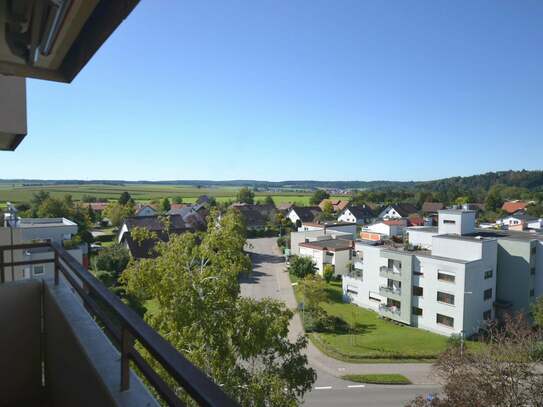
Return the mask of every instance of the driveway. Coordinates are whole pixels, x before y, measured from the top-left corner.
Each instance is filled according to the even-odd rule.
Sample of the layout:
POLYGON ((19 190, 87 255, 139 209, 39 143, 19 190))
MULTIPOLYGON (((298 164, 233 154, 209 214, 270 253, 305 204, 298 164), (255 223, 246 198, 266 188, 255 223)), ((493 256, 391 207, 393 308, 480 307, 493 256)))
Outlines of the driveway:
MULTIPOLYGON (((404 404, 418 394, 438 391, 439 387, 431 372, 431 364, 402 363, 386 364, 382 363, 366 364, 345 363, 329 357, 320 352, 310 341, 306 353, 311 366, 316 369, 318 377, 315 387, 306 397, 306 404, 313 406, 324 406, 333 404, 337 407, 358 406, 396 406, 404 404), (390 386, 360 385, 339 379, 338 376, 349 374, 367 374, 370 373, 399 373, 409 378, 415 384, 408 386, 390 386)), ((246 249, 251 255, 253 262, 253 273, 241 280, 241 295, 258 299, 269 297, 284 301, 290 309, 296 310, 297 305, 283 258, 276 244, 276 238, 258 238, 248 240, 248 245, 246 249)), ((289 336, 292 339, 304 334, 300 317, 297 312, 291 322, 289 336)))

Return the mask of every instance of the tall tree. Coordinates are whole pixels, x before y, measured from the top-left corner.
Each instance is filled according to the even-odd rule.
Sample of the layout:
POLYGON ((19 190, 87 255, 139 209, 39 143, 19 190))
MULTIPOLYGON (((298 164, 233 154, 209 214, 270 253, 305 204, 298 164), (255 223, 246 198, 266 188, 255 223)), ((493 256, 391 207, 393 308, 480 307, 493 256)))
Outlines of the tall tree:
POLYGON ((325 190, 319 189, 314 192, 310 198, 310 204, 313 205, 317 205, 324 199, 329 199, 330 195, 325 190))
POLYGON ((264 204, 269 205, 275 205, 275 203, 271 195, 268 195, 265 197, 264 204))
MULTIPOLYGON (((129 264, 122 277, 128 291, 142 300, 152 299, 158 304, 157 311, 145 316, 146 320, 190 360, 210 376, 243 406, 289 406, 298 404, 315 380, 315 373, 307 364, 307 357, 301 352, 307 345, 306 337, 300 337, 292 344, 288 339, 288 325, 293 313, 282 303, 269 299, 260 301, 241 297, 238 280, 239 274, 249 272, 251 268, 250 259, 244 254, 245 232, 240 216, 230 209, 219 221, 218 211, 212 211, 207 233, 200 235, 189 233, 171 236, 169 242, 157 244, 157 259, 145 259, 129 264)), ((171 380, 165 374, 164 380, 171 380)))
POLYGON ((109 204, 104 211, 104 217, 110 221, 113 226, 117 227, 121 225, 125 218, 134 215, 134 206, 130 204, 130 202, 126 205, 122 205, 116 202, 109 204))
POLYGON ((254 192, 249 189, 248 187, 242 187, 238 192, 236 197, 237 201, 244 203, 250 204, 254 204, 254 192))
POLYGON ((167 212, 171 209, 171 205, 170 200, 166 197, 161 201, 160 208, 162 212, 167 212))
POLYGON ((118 202, 121 205, 127 205, 132 198, 130 194, 129 193, 125 191, 120 196, 118 202))

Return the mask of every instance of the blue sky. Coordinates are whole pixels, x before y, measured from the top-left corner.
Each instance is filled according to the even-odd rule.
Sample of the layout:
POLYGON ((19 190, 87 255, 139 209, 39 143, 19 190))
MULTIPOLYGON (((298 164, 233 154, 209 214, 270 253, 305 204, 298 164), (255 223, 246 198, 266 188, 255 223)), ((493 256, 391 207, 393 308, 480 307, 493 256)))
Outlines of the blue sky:
POLYGON ((206 1, 143 0, 70 85, 28 80, 29 135, 15 153, 0 154, 1 178, 168 180, 177 179, 218 179, 421 180, 507 169, 541 169, 543 139, 543 2, 539 0, 509 1, 448 1, 318 0, 206 1))

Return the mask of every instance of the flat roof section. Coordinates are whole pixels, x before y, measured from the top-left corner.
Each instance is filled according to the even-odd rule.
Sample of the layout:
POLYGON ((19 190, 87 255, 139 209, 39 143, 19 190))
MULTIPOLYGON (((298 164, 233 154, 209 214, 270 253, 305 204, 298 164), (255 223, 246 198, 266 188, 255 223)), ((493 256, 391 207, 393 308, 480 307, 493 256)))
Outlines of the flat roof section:
POLYGON ((352 240, 340 239, 330 239, 328 240, 323 240, 311 242, 303 242, 298 245, 302 247, 306 247, 319 250, 328 251, 337 251, 348 250, 352 248, 354 243, 352 240))

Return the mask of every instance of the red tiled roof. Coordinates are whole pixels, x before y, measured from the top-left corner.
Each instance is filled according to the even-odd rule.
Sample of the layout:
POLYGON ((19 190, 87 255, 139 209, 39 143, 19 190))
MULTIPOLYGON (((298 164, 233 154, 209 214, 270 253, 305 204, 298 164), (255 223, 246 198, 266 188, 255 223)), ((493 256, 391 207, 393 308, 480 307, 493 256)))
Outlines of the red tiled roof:
POLYGON ((424 220, 420 215, 416 214, 414 215, 410 215, 408 219, 409 224, 412 226, 424 226, 424 220))
POLYGON ((516 212, 520 210, 524 210, 526 208, 527 204, 526 202, 522 201, 508 201, 510 202, 505 202, 502 206, 502 210, 506 211, 506 212, 511 214, 516 212))
POLYGON ((319 207, 323 210, 324 210, 324 205, 328 202, 330 202, 333 208, 334 212, 338 212, 343 210, 344 209, 349 205, 349 201, 348 200, 328 199, 324 199, 319 203, 319 207))

